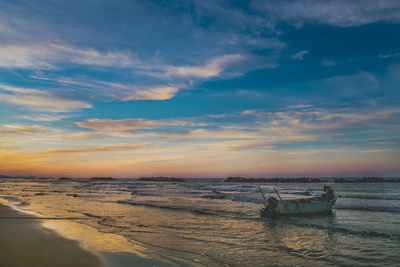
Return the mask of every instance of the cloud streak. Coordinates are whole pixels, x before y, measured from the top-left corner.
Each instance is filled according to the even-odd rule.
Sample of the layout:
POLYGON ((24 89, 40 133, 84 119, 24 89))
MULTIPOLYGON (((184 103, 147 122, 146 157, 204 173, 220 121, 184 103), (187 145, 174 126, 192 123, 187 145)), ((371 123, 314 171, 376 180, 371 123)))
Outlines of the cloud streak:
POLYGON ((40 125, 22 125, 12 124, 8 124, 6 125, 0 125, 0 136, 7 136, 19 134, 29 135, 39 133, 49 132, 50 130, 47 128, 40 125))
POLYGON ((37 153, 38 155, 43 156, 53 156, 69 154, 86 153, 99 153, 108 152, 125 151, 129 151, 136 150, 142 148, 143 148, 147 145, 142 143, 138 144, 126 143, 117 143, 119 144, 114 144, 102 146, 81 147, 77 147, 61 149, 55 149, 42 151, 37 153))
POLYGON ((354 0, 343 1, 327 0, 301 0, 269 1, 255 0, 252 4, 253 8, 271 17, 274 17, 276 21, 284 20, 297 26, 303 25, 306 22, 317 24, 326 24, 335 26, 346 27, 356 26, 380 21, 395 22, 400 22, 400 3, 395 0, 381 0, 383 1, 367 0, 362 1, 354 0))
POLYGON ((41 114, 37 114, 35 115, 26 115, 18 116, 19 118, 34 121, 49 122, 53 122, 58 121, 69 117, 71 116, 65 115, 55 115, 41 114))
POLYGON ((81 128, 85 128, 94 130, 113 131, 127 131, 160 128, 160 127, 169 126, 183 125, 187 124, 186 122, 170 120, 164 121, 155 120, 135 119, 112 120, 110 119, 91 119, 79 122, 75 122, 75 125, 81 128))
POLYGON ((18 105, 31 110, 44 112, 69 112, 73 111, 77 109, 90 108, 93 106, 86 102, 79 100, 71 100, 53 96, 49 95, 14 95, 0 94, 0 101, 13 104, 18 105))
POLYGON ((92 48, 80 48, 68 45, 50 43, 48 44, 39 44, 27 46, 26 45, 16 44, 0 45, 0 67, 7 68, 40 69, 56 69, 58 64, 73 63, 73 64, 110 67, 114 67, 118 68, 134 66, 140 63, 136 57, 130 51, 108 51, 102 52, 92 48))
POLYGON ((138 88, 134 87, 129 90, 134 92, 127 94, 129 95, 121 97, 118 99, 122 101, 139 100, 167 100, 173 98, 177 92, 181 90, 184 86, 172 86, 166 85, 168 86, 159 86, 144 88, 138 88))
POLYGON ((245 57, 239 54, 234 54, 232 55, 227 55, 218 57, 208 61, 205 65, 201 66, 169 66, 165 67, 165 72, 160 75, 169 77, 174 76, 192 78, 190 77, 203 78, 209 78, 217 76, 230 64, 243 60, 245 57))
MULTIPOLYGON (((81 100, 64 98, 59 96, 55 96, 46 90, 41 90, 29 88, 11 86, 0 84, 0 91, 4 91, 14 93, 12 94, 0 94, 0 102, 17 105, 27 109, 35 111, 48 112, 70 112, 76 110, 87 108, 91 108, 93 106, 89 103, 81 100)), ((38 117, 35 118, 31 116, 25 116, 26 119, 41 121, 52 121, 59 120, 52 116, 42 117, 42 120, 38 117)))
POLYGON ((291 58, 296 60, 300 60, 300 61, 304 59, 302 58, 310 52, 306 50, 301 50, 303 51, 300 51, 292 55, 291 58))

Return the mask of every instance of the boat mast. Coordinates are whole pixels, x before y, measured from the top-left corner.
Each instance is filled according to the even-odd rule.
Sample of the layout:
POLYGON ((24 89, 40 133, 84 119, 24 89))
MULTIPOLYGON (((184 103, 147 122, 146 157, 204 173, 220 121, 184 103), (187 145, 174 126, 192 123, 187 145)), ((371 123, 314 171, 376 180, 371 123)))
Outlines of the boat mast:
POLYGON ((275 192, 278 196, 280 200, 281 202, 282 200, 282 199, 279 193, 275 187, 273 186, 275 192))
POLYGON ((261 193, 264 200, 264 206, 267 207, 267 200, 260 186, 258 186, 260 193, 261 193))

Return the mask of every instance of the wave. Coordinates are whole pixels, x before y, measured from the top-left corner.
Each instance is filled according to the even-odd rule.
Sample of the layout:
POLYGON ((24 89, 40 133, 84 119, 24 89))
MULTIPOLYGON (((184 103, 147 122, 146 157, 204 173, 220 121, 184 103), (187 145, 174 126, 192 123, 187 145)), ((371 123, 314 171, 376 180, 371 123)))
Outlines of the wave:
POLYGON ((171 210, 180 211, 192 212, 193 213, 203 215, 215 215, 215 212, 219 212, 217 211, 210 210, 204 209, 196 209, 188 207, 168 206, 159 205, 150 203, 135 202, 119 200, 117 203, 122 204, 130 205, 135 206, 142 206, 155 208, 171 210))
POLYGON ((385 200, 400 200, 400 195, 381 195, 363 194, 338 194, 336 195, 340 198, 344 198, 363 199, 368 199, 385 200))
POLYGON ((344 227, 336 226, 329 226, 317 224, 304 223, 302 222, 292 220, 288 220, 284 222, 300 227, 304 227, 318 229, 330 232, 334 232, 346 234, 355 235, 365 237, 376 237, 392 239, 400 239, 400 235, 398 234, 392 234, 374 231, 364 230, 357 230, 344 227))
POLYGON ((160 205, 152 203, 134 202, 130 201, 120 200, 116 203, 127 205, 137 206, 141 206, 155 208, 169 210, 187 212, 193 213, 199 215, 217 216, 221 217, 238 218, 240 219, 245 217, 245 214, 244 214, 237 212, 224 211, 220 210, 204 209, 188 207, 176 206, 170 206, 160 205))
POLYGON ((391 212, 396 213, 400 212, 400 207, 392 207, 374 206, 351 206, 337 205, 333 208, 341 210, 357 210, 362 211, 381 212, 391 212))
POLYGON ((223 199, 227 197, 229 195, 225 194, 224 194, 216 190, 212 190, 212 193, 211 194, 207 194, 200 196, 201 198, 212 199, 223 199))

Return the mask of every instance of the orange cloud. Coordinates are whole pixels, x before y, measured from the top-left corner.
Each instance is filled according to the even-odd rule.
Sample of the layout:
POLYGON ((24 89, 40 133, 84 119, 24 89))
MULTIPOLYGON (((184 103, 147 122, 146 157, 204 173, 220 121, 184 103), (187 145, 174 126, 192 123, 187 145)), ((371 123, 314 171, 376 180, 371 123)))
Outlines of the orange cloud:
POLYGON ((150 129, 159 128, 165 126, 172 126, 189 124, 189 122, 169 120, 161 121, 163 120, 155 120, 133 119, 113 120, 109 119, 90 119, 85 121, 79 122, 74 122, 78 127, 91 129, 95 130, 118 131, 126 131, 144 129, 150 129))
POLYGON ((10 135, 19 134, 28 134, 41 133, 50 131, 50 129, 39 125, 21 125, 10 124, 6 125, 1 125, 0 128, 0 136, 10 135))
POLYGON ((65 154, 80 153, 106 152, 121 151, 128 151, 136 149, 144 148, 148 144, 141 144, 121 143, 117 143, 119 144, 114 144, 103 146, 81 147, 67 148, 63 149, 59 149, 47 150, 36 153, 38 155, 46 156, 59 155, 65 154))

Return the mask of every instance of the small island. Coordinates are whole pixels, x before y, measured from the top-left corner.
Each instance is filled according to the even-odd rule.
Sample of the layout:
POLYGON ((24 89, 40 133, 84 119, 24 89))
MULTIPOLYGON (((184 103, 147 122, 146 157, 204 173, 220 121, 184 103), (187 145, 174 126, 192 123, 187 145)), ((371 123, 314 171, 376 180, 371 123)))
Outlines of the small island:
POLYGON ((341 178, 337 178, 333 181, 336 183, 400 183, 400 179, 387 179, 379 177, 362 177, 364 178, 350 179, 341 178))
POLYGON ((139 181, 154 181, 171 182, 185 182, 185 180, 181 178, 169 177, 142 177, 137 180, 139 181))
POLYGON ((72 181, 72 178, 68 177, 62 177, 58 178, 58 181, 72 181))
POLYGON ((305 177, 295 178, 282 178, 284 177, 278 178, 254 178, 234 177, 229 177, 224 180, 224 182, 245 183, 318 183, 323 182, 321 179, 317 178, 309 178, 305 177))
POLYGON ((89 181, 112 181, 116 180, 116 178, 110 177, 93 177, 89 179, 91 180, 89 181))

